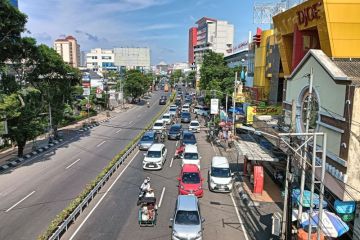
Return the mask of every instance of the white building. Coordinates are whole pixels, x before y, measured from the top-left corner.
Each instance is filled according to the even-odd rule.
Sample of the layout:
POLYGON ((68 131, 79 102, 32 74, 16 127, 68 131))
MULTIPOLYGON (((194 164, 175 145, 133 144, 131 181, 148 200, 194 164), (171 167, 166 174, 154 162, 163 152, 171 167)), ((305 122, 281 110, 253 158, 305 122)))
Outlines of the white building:
POLYGON ((227 54, 227 50, 233 47, 234 37, 234 26, 226 21, 218 20, 210 18, 204 17, 199 20, 195 23, 198 25, 197 30, 197 44, 194 48, 195 62, 197 64, 201 64, 204 55, 207 51, 211 50, 214 52, 224 54, 225 57, 227 54))
POLYGON ((115 56, 114 64, 121 69, 137 69, 143 71, 150 71, 150 49, 148 48, 114 48, 114 52, 115 56))
POLYGON ((76 39, 72 36, 68 36, 64 39, 59 39, 55 40, 54 44, 54 48, 59 55, 63 58, 64 62, 72 66, 73 67, 79 67, 80 65, 80 45, 78 44, 76 39))
POLYGON ((90 53, 86 53, 86 68, 92 70, 92 71, 101 73, 105 70, 115 70, 117 69, 114 63, 115 57, 114 51, 112 50, 97 48, 94 49, 91 49, 90 53))

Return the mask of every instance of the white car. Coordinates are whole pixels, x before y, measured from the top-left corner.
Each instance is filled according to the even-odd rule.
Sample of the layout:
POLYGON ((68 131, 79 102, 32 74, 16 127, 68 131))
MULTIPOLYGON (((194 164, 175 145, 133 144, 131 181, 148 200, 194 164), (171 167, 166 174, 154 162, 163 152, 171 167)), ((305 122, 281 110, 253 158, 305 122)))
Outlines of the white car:
POLYGON ((161 119, 162 120, 158 120, 154 123, 153 128, 153 130, 156 132, 162 132, 166 128, 163 120, 161 119))
POLYGON ((163 122, 168 125, 171 124, 172 120, 172 115, 171 117, 170 113, 165 113, 162 118, 163 122))
POLYGON ((157 170, 162 169, 164 162, 165 164, 167 154, 167 150, 164 144, 158 143, 154 144, 153 144, 144 155, 145 155, 143 162, 143 169, 152 170, 157 170))
POLYGON ((209 179, 208 177, 209 185, 209 189, 210 191, 223 192, 231 192, 231 191, 233 187, 233 174, 231 173, 228 161, 226 157, 218 156, 214 156, 212 159, 211 166, 209 172, 209 179))
POLYGON ((169 114, 172 116, 175 116, 177 113, 177 107, 176 106, 174 107, 170 106, 169 110, 169 114))
POLYGON ((194 120, 190 122, 189 127, 189 131, 196 132, 200 132, 200 123, 196 120, 194 120))
POLYGON ((190 105, 188 104, 184 104, 182 107, 181 112, 189 112, 190 110, 190 105))
POLYGON ((200 170, 200 160, 201 158, 198 152, 198 150, 197 146, 193 145, 186 145, 185 148, 182 158, 182 166, 185 164, 192 164, 197 165, 200 170))

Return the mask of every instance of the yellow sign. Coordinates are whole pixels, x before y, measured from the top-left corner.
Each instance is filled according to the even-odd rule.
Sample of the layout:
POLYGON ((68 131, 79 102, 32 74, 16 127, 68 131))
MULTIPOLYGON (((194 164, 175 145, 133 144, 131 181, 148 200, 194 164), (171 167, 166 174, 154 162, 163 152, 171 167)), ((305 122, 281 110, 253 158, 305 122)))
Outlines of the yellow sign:
POLYGON ((282 113, 282 107, 280 106, 272 106, 264 107, 252 106, 248 106, 246 112, 247 110, 247 124, 251 124, 253 123, 253 119, 255 115, 281 115, 282 113))

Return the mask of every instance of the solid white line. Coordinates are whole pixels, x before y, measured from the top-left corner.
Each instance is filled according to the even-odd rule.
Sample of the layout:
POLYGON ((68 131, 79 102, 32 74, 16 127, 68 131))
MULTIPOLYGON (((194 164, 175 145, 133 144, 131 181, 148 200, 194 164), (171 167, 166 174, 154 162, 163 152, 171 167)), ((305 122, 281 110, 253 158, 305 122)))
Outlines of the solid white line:
POLYGON ((22 202, 35 193, 35 191, 33 191, 30 193, 22 199, 16 203, 11 207, 4 212, 9 212, 10 211, 22 202))
POLYGON ((170 164, 169 168, 170 167, 171 169, 173 162, 174 158, 172 158, 170 164))
POLYGON ((176 148, 178 145, 179 141, 176 141, 176 148))
POLYGON ((129 124, 133 123, 133 121, 130 121, 129 124))
POLYGON ((240 224, 246 240, 249 240, 249 237, 248 239, 247 233, 244 227, 244 224, 239 213, 239 211, 234 199, 232 195, 232 193, 230 193, 230 196, 232 201, 235 208, 236 214, 238 218, 240 224))
POLYGON ((118 133, 123 130, 121 129, 120 129, 115 132, 118 133))
POLYGON ((73 162, 73 163, 66 167, 66 169, 68 169, 78 162, 79 161, 81 160, 79 159, 77 159, 77 160, 73 162))
POLYGON ((96 147, 100 147, 102 145, 107 141, 105 140, 103 141, 96 146, 96 147))
POLYGON ((160 208, 162 203, 163 198, 165 191, 165 187, 163 187, 161 195, 158 206, 158 208, 160 208))
POLYGON ((89 213, 83 221, 72 235, 69 240, 75 239, 74 238, 78 232, 85 223, 89 218, 95 210, 100 204, 116 183, 118 180, 122 175, 131 163, 139 153, 140 151, 138 150, 136 154, 134 156, 129 162, 119 175, 100 199, 94 207, 89 213))

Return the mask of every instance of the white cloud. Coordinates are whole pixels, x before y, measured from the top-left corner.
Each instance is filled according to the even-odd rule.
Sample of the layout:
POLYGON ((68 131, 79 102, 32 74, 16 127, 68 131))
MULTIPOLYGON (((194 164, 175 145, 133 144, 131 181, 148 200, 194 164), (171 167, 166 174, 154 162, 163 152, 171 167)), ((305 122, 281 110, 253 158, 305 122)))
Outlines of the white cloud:
POLYGON ((139 27, 139 31, 144 31, 157 30, 170 29, 179 27, 181 25, 175 24, 167 24, 159 23, 161 24, 156 24, 150 25, 140 28, 139 27))

